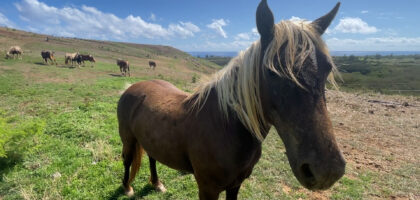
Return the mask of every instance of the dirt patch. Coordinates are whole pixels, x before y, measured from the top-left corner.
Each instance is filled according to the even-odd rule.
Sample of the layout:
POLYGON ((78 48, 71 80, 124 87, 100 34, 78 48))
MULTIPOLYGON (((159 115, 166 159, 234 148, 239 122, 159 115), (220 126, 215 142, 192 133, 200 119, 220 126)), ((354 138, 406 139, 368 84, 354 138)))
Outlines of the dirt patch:
POLYGON ((336 91, 327 91, 328 103, 328 107, 334 126, 337 138, 343 152, 348 162, 352 162, 358 169, 363 168, 367 168, 378 171, 390 172, 403 163, 418 163, 417 155, 420 153, 419 149, 420 113, 420 101, 418 97, 391 96, 375 94, 361 94, 343 93, 336 91), (392 102, 394 105, 378 103, 374 101, 387 102, 392 102))

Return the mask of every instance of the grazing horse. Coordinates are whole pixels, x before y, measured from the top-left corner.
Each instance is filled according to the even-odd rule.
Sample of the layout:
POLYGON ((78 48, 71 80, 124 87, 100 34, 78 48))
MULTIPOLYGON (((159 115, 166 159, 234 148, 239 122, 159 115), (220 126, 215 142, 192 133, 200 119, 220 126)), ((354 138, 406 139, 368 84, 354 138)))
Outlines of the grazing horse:
POLYGON ((160 80, 145 81, 134 84, 123 93, 119 101, 117 110, 120 136, 123 144, 122 151, 124 169, 123 185, 127 195, 133 195, 133 190, 130 185, 139 169, 143 152, 147 152, 150 161, 151 183, 157 191, 165 191, 163 184, 159 181, 156 169, 156 160, 174 169, 193 173, 198 186, 200 199, 217 199, 221 191, 226 191, 226 199, 236 199, 242 183, 251 173, 261 154, 263 142, 272 126, 276 128, 278 134, 284 142, 289 163, 296 178, 303 186, 311 190, 323 190, 332 186, 345 173, 345 161, 335 139, 325 100, 325 85, 327 80, 334 84, 334 78, 330 73, 336 70, 326 46, 321 37, 335 16, 339 7, 339 3, 329 13, 310 23, 303 21, 299 22, 285 21, 275 24, 273 15, 267 4, 266 0, 262 0, 257 9, 256 18, 260 39, 252 44, 246 51, 242 52, 208 82, 204 83, 191 94, 182 91, 170 83, 160 80))
POLYGON ((91 66, 93 67, 93 64, 91 63, 95 63, 96 62, 93 56, 92 55, 80 54, 81 58, 81 62, 82 62, 84 66, 84 61, 90 61, 91 65, 92 64, 91 66))
POLYGON ((10 58, 13 57, 13 59, 18 58, 18 59, 22 59, 22 56, 23 52, 21 48, 19 47, 21 46, 12 46, 12 48, 11 46, 6 54, 6 58, 10 58))
POLYGON ((117 58, 117 62, 116 60, 118 66, 120 67, 120 71, 122 75, 126 76, 128 70, 128 75, 131 76, 130 73, 129 62, 124 60, 118 59, 117 58))
POLYGON ((149 68, 152 68, 154 70, 156 66, 156 63, 153 61, 149 61, 149 68))
POLYGON ((71 61, 71 65, 73 66, 75 60, 77 60, 74 58, 80 54, 77 52, 75 53, 65 53, 65 63, 66 65, 70 63, 68 62, 71 61))
POLYGON ((50 60, 53 65, 54 61, 57 66, 56 58, 55 60, 54 56, 54 52, 50 51, 43 50, 41 53, 42 59, 43 57, 44 62, 48 64, 48 59, 50 60))

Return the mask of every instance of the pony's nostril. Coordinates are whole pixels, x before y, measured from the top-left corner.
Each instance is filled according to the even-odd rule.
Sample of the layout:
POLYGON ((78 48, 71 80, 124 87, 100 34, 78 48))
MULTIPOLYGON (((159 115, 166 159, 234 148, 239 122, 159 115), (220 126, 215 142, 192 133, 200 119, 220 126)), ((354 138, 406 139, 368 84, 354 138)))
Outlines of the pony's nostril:
POLYGON ((301 170, 303 174, 305 177, 305 178, 309 179, 313 179, 315 178, 309 166, 309 164, 305 164, 307 163, 303 164, 301 167, 301 170))

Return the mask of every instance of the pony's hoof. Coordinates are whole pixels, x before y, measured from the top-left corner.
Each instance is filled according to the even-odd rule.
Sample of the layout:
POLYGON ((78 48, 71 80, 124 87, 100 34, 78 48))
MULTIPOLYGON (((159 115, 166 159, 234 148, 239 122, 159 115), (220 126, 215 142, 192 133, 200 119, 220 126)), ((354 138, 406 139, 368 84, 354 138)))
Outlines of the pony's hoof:
POLYGON ((134 194, 133 188, 130 186, 129 187, 125 189, 125 193, 128 197, 132 197, 134 194))
POLYGON ((163 184, 159 182, 158 184, 154 186, 156 191, 158 192, 165 193, 167 191, 163 184))

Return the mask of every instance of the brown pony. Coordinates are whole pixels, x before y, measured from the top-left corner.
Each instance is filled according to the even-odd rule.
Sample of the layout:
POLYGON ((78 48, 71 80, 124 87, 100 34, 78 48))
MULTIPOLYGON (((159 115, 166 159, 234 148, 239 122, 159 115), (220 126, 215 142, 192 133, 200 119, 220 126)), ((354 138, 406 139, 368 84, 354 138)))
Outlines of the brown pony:
POLYGON ((156 62, 152 61, 149 61, 149 68, 153 69, 154 70, 156 66, 156 62))
POLYGON ((44 49, 41 53, 42 59, 43 57, 44 62, 48 64, 48 60, 50 60, 53 65, 54 61, 57 66, 56 58, 55 60, 54 56, 54 52, 50 51, 46 51, 44 49))
POLYGON ((303 186, 311 190, 323 190, 332 186, 345 173, 345 161, 337 145, 325 101, 325 84, 328 79, 334 84, 333 76, 328 76, 335 67, 321 36, 330 24, 338 11, 339 3, 326 15, 310 23, 285 21, 275 24, 273 15, 267 4, 266 0, 262 0, 256 12, 257 28, 261 38, 235 58, 210 81, 205 83, 192 94, 181 91, 170 83, 160 80, 145 81, 137 83, 128 88, 120 98, 117 110, 120 136, 123 144, 122 153, 125 170, 123 184, 127 195, 133 195, 133 190, 130 185, 139 169, 143 152, 147 152, 150 161, 151 183, 157 191, 165 191, 163 184, 159 181, 156 170, 156 161, 178 170, 193 173, 198 184, 200 199, 217 199, 221 191, 226 191, 226 199, 236 199, 242 183, 251 173, 261 154, 262 143, 273 125, 284 143, 291 168, 295 176, 303 186))
POLYGON ((6 54, 6 58, 10 58, 13 57, 13 59, 19 58, 17 59, 22 59, 22 56, 23 52, 20 46, 13 46, 11 47, 10 47, 6 54))
POLYGON ((120 71, 122 75, 126 76, 128 70, 128 75, 131 76, 130 73, 129 62, 124 60, 118 59, 117 60, 117 64, 120 68, 120 71))

